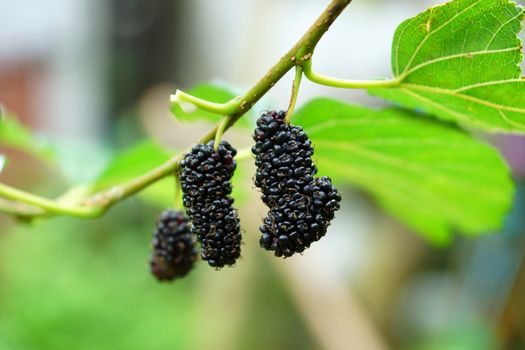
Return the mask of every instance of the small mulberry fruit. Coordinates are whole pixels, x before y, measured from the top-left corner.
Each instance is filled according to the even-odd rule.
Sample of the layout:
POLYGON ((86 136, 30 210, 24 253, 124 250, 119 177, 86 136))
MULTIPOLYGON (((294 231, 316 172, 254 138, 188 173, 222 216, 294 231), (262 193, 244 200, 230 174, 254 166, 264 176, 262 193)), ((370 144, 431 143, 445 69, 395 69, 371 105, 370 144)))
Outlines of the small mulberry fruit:
POLYGON ((170 210, 165 210, 160 216, 158 220, 156 229, 153 235, 153 252, 150 258, 150 268, 153 275, 160 281, 169 281, 183 277, 192 269, 197 257, 197 253, 196 243, 193 238, 187 218, 183 213, 170 210))
POLYGON ((185 157, 181 163, 182 170, 180 177, 183 194, 183 203, 192 222, 192 232, 196 235, 202 247, 202 259, 207 261, 211 267, 221 268, 227 265, 233 265, 240 256, 241 237, 239 220, 237 210, 231 206, 234 201, 230 196, 232 189, 231 181, 236 165, 234 158, 236 151, 228 142, 224 141, 220 143, 217 151, 214 150, 214 141, 208 143, 196 145, 185 157))
POLYGON ((262 194, 261 199, 271 209, 260 227, 261 234, 260 245, 265 249, 274 251, 276 256, 290 257, 295 253, 301 253, 313 243, 325 235, 327 228, 334 217, 335 211, 339 209, 341 198, 337 190, 328 177, 316 178, 317 169, 312 160, 314 151, 307 135, 300 126, 289 125, 285 121, 286 113, 272 111, 263 115, 258 119, 253 138, 256 142, 252 150, 256 158, 255 162, 257 169, 254 181, 256 186, 261 189, 262 194))

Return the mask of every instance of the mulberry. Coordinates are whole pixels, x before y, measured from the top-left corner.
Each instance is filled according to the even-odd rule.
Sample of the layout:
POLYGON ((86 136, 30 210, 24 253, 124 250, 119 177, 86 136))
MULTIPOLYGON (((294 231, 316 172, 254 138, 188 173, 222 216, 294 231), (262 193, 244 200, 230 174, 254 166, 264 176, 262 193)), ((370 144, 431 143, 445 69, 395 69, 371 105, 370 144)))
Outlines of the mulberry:
POLYGON ((230 196, 232 189, 231 181, 236 165, 234 158, 236 151, 226 140, 221 142, 216 152, 214 148, 214 142, 212 141, 207 144, 200 144, 196 146, 185 157, 181 163, 182 170, 180 177, 183 194, 183 203, 192 222, 192 232, 196 235, 202 247, 202 259, 207 261, 211 267, 221 268, 227 265, 233 265, 240 256, 241 237, 238 213, 232 206, 234 201, 230 196))
POLYGON ((256 158, 255 162, 257 169, 254 181, 256 186, 261 189, 262 194, 261 199, 271 209, 260 227, 261 234, 260 245, 267 250, 274 251, 276 256, 290 257, 295 253, 301 253, 313 243, 325 235, 327 228, 334 217, 335 211, 339 209, 341 198, 337 190, 328 177, 316 178, 317 169, 312 160, 314 151, 307 135, 300 126, 289 125, 285 121, 285 111, 278 112, 272 111, 263 115, 258 119, 253 138, 256 142, 252 150, 256 158))
POLYGON ((153 275, 160 281, 170 281, 185 276, 192 268, 197 258, 197 252, 196 243, 193 238, 187 218, 182 212, 177 212, 170 210, 165 210, 160 216, 155 230, 153 236, 153 252, 150 258, 150 269, 153 275))

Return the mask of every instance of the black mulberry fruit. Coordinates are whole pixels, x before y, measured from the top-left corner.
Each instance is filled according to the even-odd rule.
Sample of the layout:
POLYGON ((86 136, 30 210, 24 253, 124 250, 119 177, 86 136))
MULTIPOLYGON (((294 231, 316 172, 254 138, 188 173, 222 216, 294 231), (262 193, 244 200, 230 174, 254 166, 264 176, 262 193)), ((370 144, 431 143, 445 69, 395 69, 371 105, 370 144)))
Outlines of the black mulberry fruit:
POLYGON ((337 190, 328 177, 316 178, 317 169, 311 158, 314 152, 307 135, 300 126, 289 125, 285 121, 286 112, 271 111, 263 115, 258 119, 253 138, 256 142, 252 150, 256 158, 255 162, 257 169, 254 181, 256 186, 261 189, 262 194, 261 199, 271 209, 260 228, 261 233, 260 244, 265 249, 274 251, 276 256, 290 257, 295 253, 301 253, 313 243, 325 235, 327 228, 334 217, 335 211, 339 209, 341 198, 337 190))
POLYGON ((187 218, 183 213, 170 210, 165 210, 160 216, 158 220, 156 229, 153 235, 153 252, 150 258, 150 268, 153 275, 160 281, 170 281, 185 276, 192 268, 197 258, 197 253, 196 243, 193 238, 187 218))
POLYGON ((192 222, 192 232, 196 235, 202 247, 202 259, 207 261, 211 267, 221 268, 227 265, 233 265, 240 256, 241 235, 237 211, 232 206, 234 201, 230 196, 232 189, 231 181, 236 165, 234 158, 236 151, 228 142, 222 140, 216 152, 214 148, 214 142, 212 141, 207 144, 196 145, 185 157, 181 163, 182 170, 180 177, 183 194, 183 203, 192 222))

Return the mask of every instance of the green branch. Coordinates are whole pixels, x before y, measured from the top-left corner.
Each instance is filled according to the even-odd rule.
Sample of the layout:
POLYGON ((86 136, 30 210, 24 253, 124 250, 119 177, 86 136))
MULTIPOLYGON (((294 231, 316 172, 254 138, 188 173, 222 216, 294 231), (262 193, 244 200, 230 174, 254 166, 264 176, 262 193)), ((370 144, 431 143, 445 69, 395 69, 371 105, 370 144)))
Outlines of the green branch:
POLYGON ((42 209, 21 203, 9 201, 3 198, 0 198, 0 212, 11 215, 24 218, 39 216, 45 215, 45 213, 42 209))
MULTIPOLYGON (((309 60, 318 42, 336 19, 352 0, 333 0, 298 42, 248 91, 242 96, 223 104, 214 103, 190 95, 179 90, 170 98, 175 103, 186 102, 208 111, 228 116, 224 123, 220 122, 198 141, 198 143, 206 143, 214 139, 218 131, 224 132, 233 125, 292 68, 309 60)), ((77 204, 64 204, 59 201, 43 198, 5 185, 0 183, 0 196, 15 202, 32 206, 43 211, 32 216, 28 210, 22 211, 17 211, 15 206, 10 206, 4 211, 14 215, 19 215, 31 217, 49 215, 49 214, 74 216, 84 218, 89 218, 101 216, 114 204, 134 194, 165 177, 172 175, 179 170, 179 164, 185 152, 184 152, 156 168, 130 181, 93 195, 77 204)), ((4 208, 0 205, 0 211, 4 208)))
POLYGON ((98 206, 88 206, 84 207, 80 206, 74 206, 62 205, 56 201, 51 200, 11 187, 0 183, 0 196, 9 200, 26 204, 42 209, 48 213, 73 216, 85 218, 96 216, 96 214, 102 209, 98 206))

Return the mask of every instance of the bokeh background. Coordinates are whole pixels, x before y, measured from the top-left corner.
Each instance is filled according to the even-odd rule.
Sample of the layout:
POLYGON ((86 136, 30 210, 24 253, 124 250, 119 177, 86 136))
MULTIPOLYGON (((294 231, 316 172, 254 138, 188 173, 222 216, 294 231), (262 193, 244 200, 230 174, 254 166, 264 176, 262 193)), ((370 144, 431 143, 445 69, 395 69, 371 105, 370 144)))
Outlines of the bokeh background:
MULTIPOLYGON (((189 277, 171 284, 159 284, 149 275, 147 263, 154 220, 163 208, 171 206, 170 193, 153 192, 121 202, 102 219, 85 221, 68 218, 58 218, 24 225, 0 216, 0 350, 67 349, 355 349, 460 350, 525 349, 525 138, 508 136, 489 138, 509 159, 518 188, 514 206, 501 232, 492 232, 475 239, 458 236, 449 247, 434 247, 381 211, 366 194, 352 187, 342 188, 344 203, 327 236, 301 256, 280 261, 258 247, 258 222, 266 212, 250 182, 251 162, 241 162, 238 198, 244 234, 243 258, 235 267, 216 272, 201 263, 189 277)), ((0 177, 2 182, 49 196, 57 196, 72 185, 92 180, 116 153, 148 137, 174 150, 188 146, 210 126, 203 123, 180 123, 168 112, 169 96, 177 88, 187 89, 199 82, 219 79, 244 90, 252 84, 294 43, 329 2, 316 0, 183 1, 161 0, 1 0, 0 5, 0 102, 53 148, 58 164, 52 166, 23 152, 2 148, 11 161, 0 177)), ((326 74, 352 78, 390 77, 390 43, 398 23, 441 1, 420 0, 355 0, 322 39, 314 57, 316 69, 326 74)), ((328 95, 373 107, 384 103, 359 91, 335 90, 304 82, 298 104, 313 96, 328 95)), ((265 98, 262 106, 281 108, 287 104, 292 76, 287 75, 265 98)), ((250 146, 250 136, 232 131, 225 136, 241 148, 250 146)))

